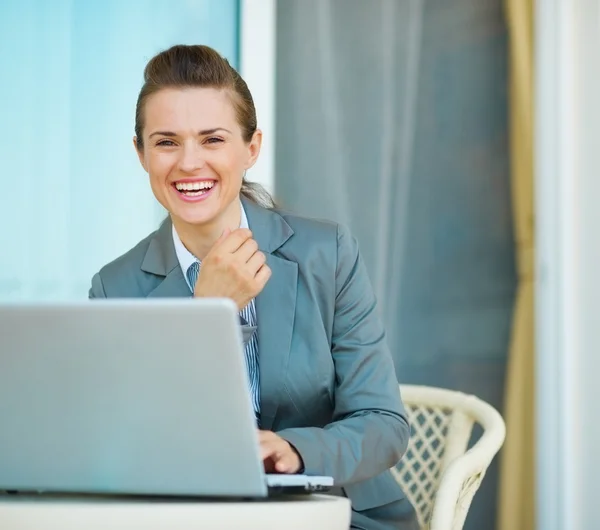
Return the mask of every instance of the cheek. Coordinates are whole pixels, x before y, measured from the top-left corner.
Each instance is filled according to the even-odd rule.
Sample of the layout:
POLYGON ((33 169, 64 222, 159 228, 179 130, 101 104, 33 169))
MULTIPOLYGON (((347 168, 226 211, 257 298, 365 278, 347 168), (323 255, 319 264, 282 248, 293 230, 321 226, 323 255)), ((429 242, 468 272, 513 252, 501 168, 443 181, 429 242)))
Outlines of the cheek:
POLYGON ((236 151, 230 151, 221 159, 220 163, 221 171, 227 175, 232 184, 236 185, 242 181, 245 168, 246 160, 243 153, 236 151))
POLYGON ((158 179, 163 178, 168 175, 177 162, 173 154, 167 153, 152 153, 147 159, 147 167, 149 175, 151 179, 158 179))
POLYGON ((230 164, 227 170, 227 188, 231 190, 231 193, 235 194, 239 193, 242 184, 243 174, 243 168, 236 164, 230 164))
POLYGON ((223 181, 224 181, 229 185, 235 186, 239 180, 240 181, 243 174, 243 169, 235 157, 219 153, 219 156, 214 156, 210 159, 207 157, 206 161, 213 171, 219 175, 223 181))

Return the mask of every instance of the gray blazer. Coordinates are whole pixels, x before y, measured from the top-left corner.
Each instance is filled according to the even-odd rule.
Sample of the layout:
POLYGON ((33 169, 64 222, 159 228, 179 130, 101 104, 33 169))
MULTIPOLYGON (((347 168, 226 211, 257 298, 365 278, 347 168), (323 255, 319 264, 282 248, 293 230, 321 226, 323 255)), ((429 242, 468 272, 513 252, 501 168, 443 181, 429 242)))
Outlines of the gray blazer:
MULTIPOLYGON (((379 506, 394 529, 413 512, 388 469, 398 463, 407 447, 410 429, 400 397, 392 359, 386 344, 383 327, 377 315, 375 298, 355 240, 343 226, 265 209, 244 199, 244 206, 252 232, 272 271, 272 277, 256 300, 260 365, 261 428, 274 431, 293 445, 302 457, 306 473, 332 476, 337 486, 333 493, 346 496, 351 500, 355 516, 366 515, 365 528, 384 528, 376 519, 379 506)), ((191 297, 175 252, 170 220, 166 219, 161 227, 125 254, 104 267, 92 279, 90 298, 119 297, 191 297)))

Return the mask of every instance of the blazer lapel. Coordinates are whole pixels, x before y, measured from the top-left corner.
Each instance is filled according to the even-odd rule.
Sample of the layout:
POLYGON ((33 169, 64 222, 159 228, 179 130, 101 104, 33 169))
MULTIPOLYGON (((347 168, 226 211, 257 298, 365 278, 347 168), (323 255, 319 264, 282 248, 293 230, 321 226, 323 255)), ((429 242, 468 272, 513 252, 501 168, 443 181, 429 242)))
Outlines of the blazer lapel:
POLYGON ((249 201, 243 200, 244 206, 253 235, 259 247, 267 255, 267 263, 272 271, 272 276, 261 293, 256 297, 260 383, 261 428, 267 430, 272 427, 284 389, 282 382, 287 372, 296 306, 298 271, 297 263, 285 259, 274 254, 293 233, 291 228, 279 214, 265 209, 249 201))
POLYGON ((158 276, 162 276, 165 278, 145 296, 149 297, 191 297, 192 294, 184 277, 176 254, 172 236, 172 225, 169 217, 162 224, 149 246, 141 266, 142 270, 158 276))
POLYGON ((180 265, 171 270, 160 284, 146 296, 150 298, 161 297, 165 298, 180 297, 185 297, 192 298, 192 293, 184 277, 180 265))

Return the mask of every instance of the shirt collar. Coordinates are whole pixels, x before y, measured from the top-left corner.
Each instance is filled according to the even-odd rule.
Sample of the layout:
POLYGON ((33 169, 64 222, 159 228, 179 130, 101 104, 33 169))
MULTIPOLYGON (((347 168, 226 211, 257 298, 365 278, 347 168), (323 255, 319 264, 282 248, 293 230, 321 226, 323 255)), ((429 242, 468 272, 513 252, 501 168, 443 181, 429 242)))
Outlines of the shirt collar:
MULTIPOLYGON (((174 225, 172 225, 172 233, 175 250, 181 269, 188 285, 193 293, 193 286, 190 285, 187 276, 187 271, 192 264, 196 262, 200 263, 200 260, 195 257, 183 244, 176 230, 174 225)), ((243 206, 240 201, 241 217, 240 228, 249 228, 247 216, 243 206)))

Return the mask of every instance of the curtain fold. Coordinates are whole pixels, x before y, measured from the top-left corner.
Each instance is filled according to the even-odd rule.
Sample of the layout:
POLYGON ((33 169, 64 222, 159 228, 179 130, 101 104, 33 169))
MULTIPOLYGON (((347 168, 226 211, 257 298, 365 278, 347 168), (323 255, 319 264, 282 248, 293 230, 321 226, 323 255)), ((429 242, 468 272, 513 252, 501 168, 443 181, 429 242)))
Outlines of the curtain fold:
POLYGON ((501 457, 498 517, 498 530, 533 530, 535 526, 535 511, 534 452, 535 442, 534 393, 535 389, 534 368, 534 265, 535 259, 533 181, 533 128, 534 112, 533 18, 534 0, 505 0, 510 38, 510 133, 512 194, 518 281, 507 369, 504 415, 507 425, 507 436, 501 457))
MULTIPOLYGON (((277 0, 276 153, 276 197, 284 209, 317 218, 330 219, 348 225, 357 240, 379 300, 379 307, 400 381, 456 389, 475 395, 502 409, 504 381, 517 278, 510 191, 507 78, 508 74, 508 36, 503 0, 409 0, 277 0)), ((498 461, 494 461, 469 511, 464 530, 493 530, 497 521, 498 461)))

